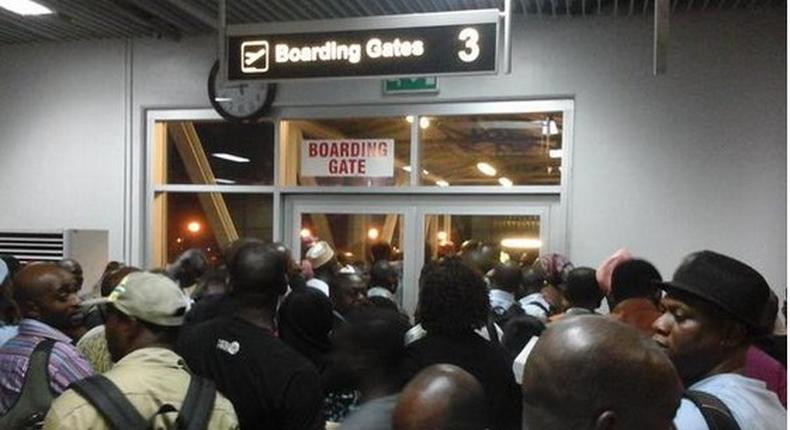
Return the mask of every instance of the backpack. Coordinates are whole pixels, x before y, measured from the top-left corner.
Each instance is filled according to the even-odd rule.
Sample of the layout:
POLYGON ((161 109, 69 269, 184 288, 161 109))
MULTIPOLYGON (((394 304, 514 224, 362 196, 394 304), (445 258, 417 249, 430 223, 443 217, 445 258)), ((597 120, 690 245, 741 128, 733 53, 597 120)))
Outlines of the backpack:
POLYGON ((739 425, 735 420, 730 410, 720 399, 713 395, 705 392, 693 390, 688 390, 683 396, 690 400, 698 408, 706 422, 709 430, 741 430, 739 425))
POLYGON ((181 410, 177 411, 171 404, 162 405, 154 415, 147 419, 141 415, 114 383, 102 375, 96 375, 71 384, 71 388, 93 405, 112 430, 145 430, 153 428, 154 419, 161 414, 173 412, 178 412, 175 428, 179 430, 206 430, 216 397, 216 387, 213 381, 196 375, 192 376, 181 410))
POLYGON ((51 339, 44 339, 37 344, 31 356, 20 393, 12 407, 0 419, 0 429, 21 430, 41 429, 45 416, 48 411, 55 396, 51 391, 48 367, 49 360, 55 341, 51 339))

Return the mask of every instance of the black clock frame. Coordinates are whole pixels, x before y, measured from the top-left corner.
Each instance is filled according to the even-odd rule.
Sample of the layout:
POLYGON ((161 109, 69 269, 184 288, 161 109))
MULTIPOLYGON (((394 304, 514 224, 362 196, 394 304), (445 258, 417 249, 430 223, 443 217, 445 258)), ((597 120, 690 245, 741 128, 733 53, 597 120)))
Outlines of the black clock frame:
POLYGON ((215 61, 210 71, 208 81, 208 92, 209 100, 213 108, 224 118, 230 121, 246 123, 255 122, 270 112, 276 93, 277 85, 274 83, 267 83, 266 98, 263 104, 260 108, 248 115, 242 117, 236 116, 224 110, 221 104, 215 100, 216 96, 215 86, 217 77, 219 73, 219 61, 215 61))

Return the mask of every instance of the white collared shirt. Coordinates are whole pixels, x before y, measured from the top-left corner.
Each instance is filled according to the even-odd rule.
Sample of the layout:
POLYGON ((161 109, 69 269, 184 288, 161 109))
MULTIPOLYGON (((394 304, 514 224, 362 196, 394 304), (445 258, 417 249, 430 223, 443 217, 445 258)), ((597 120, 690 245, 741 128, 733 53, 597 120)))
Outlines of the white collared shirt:
POLYGON ((489 296, 491 307, 492 309, 498 307, 507 310, 515 303, 515 297, 513 294, 503 290, 497 289, 493 289, 489 291, 489 296))

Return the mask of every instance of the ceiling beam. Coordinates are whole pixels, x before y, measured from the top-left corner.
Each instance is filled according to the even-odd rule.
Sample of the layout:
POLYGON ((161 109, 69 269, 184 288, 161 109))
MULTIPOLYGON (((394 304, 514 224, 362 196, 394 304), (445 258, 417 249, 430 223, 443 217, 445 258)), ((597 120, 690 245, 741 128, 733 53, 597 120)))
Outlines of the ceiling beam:
POLYGON ((182 0, 164 0, 167 2, 181 10, 196 20, 214 30, 217 30, 217 18, 206 11, 198 5, 182 0))
POLYGON ((124 0, 107 0, 116 6, 116 12, 122 15, 126 18, 136 23, 145 27, 155 35, 168 38, 175 40, 180 40, 181 36, 181 31, 177 28, 163 20, 159 17, 135 5, 132 5, 124 0))
MULTIPOLYGON (((16 29, 20 33, 32 36, 39 39, 52 40, 58 40, 59 37, 47 30, 42 29, 35 25, 22 25, 24 24, 14 17, 10 16, 4 12, 0 12, 0 23, 7 29, 11 30, 16 29)), ((34 20, 32 24, 36 24, 34 20)))
POLYGON ((155 18, 171 26, 180 32, 190 31, 195 29, 200 30, 199 26, 196 27, 186 16, 166 7, 161 0, 123 0, 132 7, 139 9, 149 14, 155 18))

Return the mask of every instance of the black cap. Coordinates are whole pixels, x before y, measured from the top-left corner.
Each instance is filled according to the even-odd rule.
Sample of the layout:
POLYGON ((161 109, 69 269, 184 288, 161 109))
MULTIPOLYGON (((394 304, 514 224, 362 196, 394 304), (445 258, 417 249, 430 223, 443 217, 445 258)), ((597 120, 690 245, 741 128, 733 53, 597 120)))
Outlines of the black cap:
POLYGON ((770 289, 765 279, 754 269, 746 264, 735 259, 709 250, 692 253, 686 257, 676 271, 671 281, 660 283, 661 287, 669 292, 678 291, 687 293, 714 304, 735 318, 745 323, 755 331, 764 331, 761 323, 764 318, 765 309, 769 302, 770 289))

